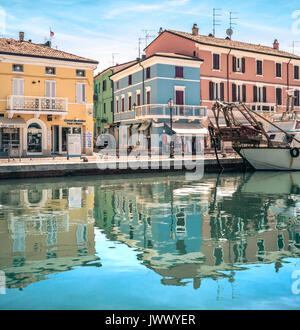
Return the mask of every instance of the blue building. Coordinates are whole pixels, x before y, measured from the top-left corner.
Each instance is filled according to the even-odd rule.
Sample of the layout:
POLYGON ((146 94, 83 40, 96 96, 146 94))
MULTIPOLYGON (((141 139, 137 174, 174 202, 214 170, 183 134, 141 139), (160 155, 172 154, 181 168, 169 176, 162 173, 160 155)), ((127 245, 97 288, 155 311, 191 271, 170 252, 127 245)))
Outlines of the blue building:
POLYGON ((114 84, 114 124, 115 136, 120 148, 125 147, 126 143, 134 136, 137 137, 143 134, 144 138, 142 142, 137 138, 128 143, 134 146, 135 144, 145 146, 145 149, 150 149, 151 143, 153 144, 152 136, 155 135, 159 140, 159 149, 163 148, 164 142, 168 146, 168 138, 174 134, 182 137, 182 142, 186 136, 194 136, 190 143, 190 147, 194 152, 196 148, 195 142, 195 137, 200 134, 207 134, 207 130, 203 128, 200 121, 206 116, 206 107, 201 106, 200 89, 200 68, 203 61, 199 58, 176 54, 168 54, 158 53, 144 59, 112 75, 111 78, 114 84), (121 127, 125 128, 127 139, 121 139, 119 133, 121 127), (161 138, 164 134, 167 139, 161 138))

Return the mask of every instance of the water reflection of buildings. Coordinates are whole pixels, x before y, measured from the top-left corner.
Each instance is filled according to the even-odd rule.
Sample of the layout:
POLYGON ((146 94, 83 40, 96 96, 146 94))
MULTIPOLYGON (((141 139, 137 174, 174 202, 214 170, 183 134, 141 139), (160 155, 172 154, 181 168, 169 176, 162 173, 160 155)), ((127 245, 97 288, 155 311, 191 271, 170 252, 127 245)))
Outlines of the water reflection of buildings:
MULTIPOLYGON (((244 177, 214 176, 204 178, 203 182, 189 183, 177 178, 144 179, 140 182, 124 181, 111 187, 100 186, 95 192, 95 221, 110 239, 123 242, 139 251, 139 258, 142 263, 162 276, 162 283, 168 285, 185 285, 186 280, 193 279, 194 289, 201 285, 201 278, 208 277, 215 279, 228 277, 230 282, 234 281, 235 270, 243 269, 242 265, 257 263, 274 263, 276 272, 282 266, 281 258, 299 256, 300 240, 299 218, 296 212, 300 197, 285 191, 275 194, 258 191, 246 191, 256 179, 256 174, 244 177)), ((278 183, 276 178, 267 183, 269 187, 278 183)), ((265 178, 260 177, 258 180, 263 188, 265 178)))
POLYGON ((10 185, 1 184, 0 189, 0 269, 6 273, 6 284, 8 288, 22 288, 33 282, 43 279, 48 274, 69 270, 74 266, 83 265, 98 259, 95 255, 94 236, 94 219, 93 215, 94 201, 94 187, 68 187, 66 183, 56 184, 37 184, 29 186, 24 185, 17 185, 13 190, 10 185))

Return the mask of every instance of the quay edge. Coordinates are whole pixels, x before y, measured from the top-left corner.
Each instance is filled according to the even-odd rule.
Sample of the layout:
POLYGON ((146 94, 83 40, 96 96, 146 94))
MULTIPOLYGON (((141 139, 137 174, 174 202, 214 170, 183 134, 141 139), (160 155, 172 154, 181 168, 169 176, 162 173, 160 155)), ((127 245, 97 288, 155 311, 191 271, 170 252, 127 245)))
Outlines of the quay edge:
MULTIPOLYGON (((99 169, 97 162, 66 163, 26 164, 8 164, 0 165, 0 179, 20 178, 18 179, 30 178, 55 177, 72 176, 103 175, 141 173, 176 172, 181 173, 189 170, 184 167, 178 170, 174 165, 174 160, 170 160, 170 167, 165 169, 163 165, 164 161, 160 160, 158 162, 159 166, 156 168, 144 168, 133 169, 129 167, 127 168, 120 168, 123 166, 119 166, 121 162, 118 162, 115 169, 99 169)), ((243 159, 239 158, 222 158, 220 162, 225 171, 235 171, 239 172, 245 170, 245 165, 243 159)), ((221 169, 216 159, 214 158, 204 159, 204 172, 219 172, 221 169)), ((191 170, 192 173, 195 170, 191 170)))

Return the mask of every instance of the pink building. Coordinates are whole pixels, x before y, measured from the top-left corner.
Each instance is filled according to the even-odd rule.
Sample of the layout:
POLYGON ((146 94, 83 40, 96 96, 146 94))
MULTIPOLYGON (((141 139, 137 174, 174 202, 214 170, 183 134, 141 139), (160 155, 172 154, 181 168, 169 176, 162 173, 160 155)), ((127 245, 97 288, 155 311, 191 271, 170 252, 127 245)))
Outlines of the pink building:
POLYGON ((300 101, 299 97, 300 85, 299 72, 300 56, 280 50, 278 41, 274 40, 273 47, 269 47, 231 40, 227 38, 223 39, 212 36, 203 36, 198 34, 198 28, 195 23, 191 33, 168 30, 163 31, 145 50, 147 57, 159 52, 183 54, 200 58, 204 61, 201 67, 200 89, 201 105, 206 106, 210 109, 216 99, 232 102, 242 101, 247 103, 253 110, 265 112, 283 112, 286 108, 288 99, 290 103, 294 105, 295 110, 300 112, 300 101), (289 94, 294 98, 288 98, 289 94))

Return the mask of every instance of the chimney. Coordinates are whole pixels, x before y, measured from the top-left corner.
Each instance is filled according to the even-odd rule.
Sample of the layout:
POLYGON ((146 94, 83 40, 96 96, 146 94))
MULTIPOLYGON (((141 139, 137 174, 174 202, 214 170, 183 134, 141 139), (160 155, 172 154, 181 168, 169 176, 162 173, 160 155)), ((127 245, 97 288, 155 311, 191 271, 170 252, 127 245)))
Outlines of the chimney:
POLYGON ((193 26, 192 30, 192 34, 195 36, 197 36, 199 31, 197 24, 195 23, 193 26))
POLYGON ((277 39, 275 39, 273 45, 273 49, 279 50, 279 43, 277 39))
POLYGON ((22 42, 24 41, 24 32, 21 32, 20 30, 19 35, 19 41, 22 42))

